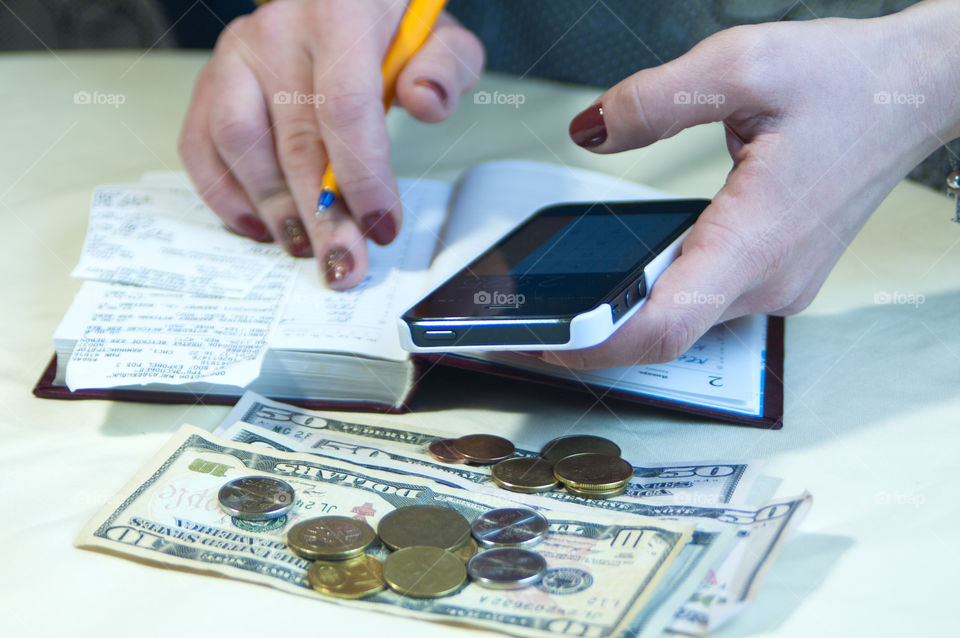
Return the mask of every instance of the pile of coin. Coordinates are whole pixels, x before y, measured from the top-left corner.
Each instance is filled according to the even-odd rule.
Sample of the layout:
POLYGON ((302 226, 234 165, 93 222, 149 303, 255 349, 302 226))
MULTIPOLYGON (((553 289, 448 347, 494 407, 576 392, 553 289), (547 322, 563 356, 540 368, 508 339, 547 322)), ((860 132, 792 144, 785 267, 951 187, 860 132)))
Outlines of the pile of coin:
MULTIPOLYGON (((433 505, 414 505, 396 509, 382 518, 376 531, 365 522, 344 516, 324 516, 301 521, 287 531, 287 545, 292 552, 311 562, 306 578, 313 589, 328 596, 354 599, 369 596, 389 588, 402 595, 417 598, 437 598, 455 593, 469 580, 481 586, 496 589, 518 589, 538 583, 546 569, 546 559, 529 549, 548 535, 548 521, 540 514, 527 508, 505 508, 491 510, 480 515, 471 523, 455 509, 433 505), (378 540, 389 553, 383 562, 368 552, 378 540)), ((293 505, 294 491, 290 485, 279 479, 252 476, 231 480, 223 486, 218 494, 221 507, 237 521, 280 521, 293 505)))
POLYGON ((437 460, 447 463, 461 463, 494 464, 491 476, 493 483, 506 490, 523 493, 539 493, 554 490, 561 484, 572 494, 587 498, 609 498, 624 493, 633 475, 633 467, 622 458, 619 446, 604 438, 591 435, 575 435, 557 438, 545 445, 539 457, 512 457, 515 447, 511 442, 499 436, 484 434, 472 434, 456 439, 436 439, 429 446, 429 452, 437 460))

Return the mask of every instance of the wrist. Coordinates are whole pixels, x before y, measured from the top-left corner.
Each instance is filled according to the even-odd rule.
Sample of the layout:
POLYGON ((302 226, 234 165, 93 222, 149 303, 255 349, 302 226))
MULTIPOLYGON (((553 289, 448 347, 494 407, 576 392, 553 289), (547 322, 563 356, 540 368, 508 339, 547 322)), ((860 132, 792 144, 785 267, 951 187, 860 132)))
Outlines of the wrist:
POLYGON ((889 23, 896 21, 897 38, 902 44, 905 59, 890 61, 901 69, 901 76, 917 97, 925 102, 918 110, 918 125, 930 151, 960 136, 960 52, 957 48, 957 34, 960 30, 960 4, 954 0, 925 0, 899 13, 880 19, 889 23))

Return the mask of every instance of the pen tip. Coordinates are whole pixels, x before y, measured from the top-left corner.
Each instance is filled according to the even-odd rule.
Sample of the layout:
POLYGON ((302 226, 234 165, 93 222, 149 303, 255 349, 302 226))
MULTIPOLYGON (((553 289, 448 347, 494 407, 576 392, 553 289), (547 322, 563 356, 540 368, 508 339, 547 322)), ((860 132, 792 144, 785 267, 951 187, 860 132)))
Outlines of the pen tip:
POLYGON ((316 214, 319 216, 328 208, 332 205, 335 199, 335 196, 333 192, 329 190, 323 190, 320 195, 318 201, 316 214))

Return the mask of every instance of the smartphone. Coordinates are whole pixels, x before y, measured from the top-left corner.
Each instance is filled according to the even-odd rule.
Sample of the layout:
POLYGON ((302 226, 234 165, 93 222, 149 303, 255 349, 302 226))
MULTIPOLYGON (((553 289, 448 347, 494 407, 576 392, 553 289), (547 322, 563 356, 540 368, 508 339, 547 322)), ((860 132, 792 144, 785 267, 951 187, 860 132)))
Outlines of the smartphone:
POLYGON ((401 345, 413 352, 448 351, 564 350, 586 348, 605 341, 642 306, 654 282, 679 253, 684 236, 711 200, 696 199, 629 202, 566 203, 542 208, 489 249, 420 300, 400 317, 401 345))

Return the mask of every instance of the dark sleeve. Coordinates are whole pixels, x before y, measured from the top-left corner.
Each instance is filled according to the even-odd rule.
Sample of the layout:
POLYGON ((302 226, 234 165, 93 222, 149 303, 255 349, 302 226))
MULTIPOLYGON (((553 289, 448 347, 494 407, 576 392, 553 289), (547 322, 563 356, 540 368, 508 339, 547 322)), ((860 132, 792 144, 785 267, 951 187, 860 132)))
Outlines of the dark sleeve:
POLYGON ((193 0, 163 0, 162 5, 174 32, 178 45, 182 48, 201 49, 212 48, 225 25, 235 18, 253 11, 257 7, 252 0, 207 0, 200 2, 193 0))

